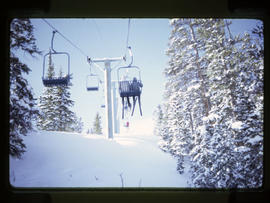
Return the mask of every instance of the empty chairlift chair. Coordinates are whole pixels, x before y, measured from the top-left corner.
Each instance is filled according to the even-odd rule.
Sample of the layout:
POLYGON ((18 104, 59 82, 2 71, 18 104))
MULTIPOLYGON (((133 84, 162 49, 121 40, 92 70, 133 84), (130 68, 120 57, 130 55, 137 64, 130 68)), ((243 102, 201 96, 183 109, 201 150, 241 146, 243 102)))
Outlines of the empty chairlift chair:
POLYGON ((71 84, 70 81, 71 78, 70 73, 70 55, 66 52, 58 52, 53 49, 53 41, 56 31, 53 31, 53 34, 51 42, 51 51, 48 53, 44 55, 43 62, 43 72, 42 79, 43 85, 47 87, 56 86, 67 86, 71 84), (48 72, 49 65, 47 69, 46 66, 46 57, 49 56, 51 57, 55 55, 60 55, 65 56, 63 57, 67 59, 63 59, 67 61, 67 66, 64 71, 65 71, 65 76, 54 77, 50 77, 44 75, 46 75, 46 69, 48 72))
POLYGON ((86 81, 86 87, 87 91, 98 91, 99 89, 99 79, 98 75, 92 74, 91 74, 87 76, 86 81))
POLYGON ((52 52, 45 54, 43 62, 43 75, 42 77, 43 85, 47 87, 56 86, 66 86, 70 85, 70 78, 71 80, 70 73, 70 57, 68 53, 64 52, 52 52), (46 69, 45 65, 46 57, 49 55, 56 55, 56 54, 60 55, 64 55, 67 56, 67 61, 68 66, 66 72, 67 70, 67 74, 64 76, 55 77, 51 77, 45 76, 46 69))

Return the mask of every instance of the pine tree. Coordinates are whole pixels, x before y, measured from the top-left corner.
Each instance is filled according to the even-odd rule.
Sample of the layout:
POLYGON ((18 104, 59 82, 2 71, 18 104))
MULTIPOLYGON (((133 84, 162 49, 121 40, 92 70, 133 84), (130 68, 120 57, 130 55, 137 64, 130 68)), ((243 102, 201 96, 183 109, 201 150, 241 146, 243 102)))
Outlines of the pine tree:
POLYGON ((24 74, 28 74, 31 70, 26 64, 22 63, 18 57, 16 57, 16 51, 23 51, 33 56, 40 53, 35 43, 35 39, 33 33, 33 27, 29 19, 14 19, 10 25, 10 99, 9 97, 10 102, 9 106, 10 110, 10 150, 10 155, 14 157, 21 158, 22 154, 26 151, 26 147, 23 141, 22 136, 27 136, 33 128, 33 120, 37 117, 38 113, 36 106, 36 100, 33 96, 32 89, 28 83, 28 81, 24 78, 24 74))
POLYGON ((167 115, 164 111, 161 105, 158 105, 157 108, 154 113, 155 121, 155 125, 154 134, 160 137, 159 145, 160 149, 164 151, 165 152, 169 152, 169 147, 170 149, 169 143, 170 145, 171 140, 168 139, 170 138, 168 135, 168 128, 167 119, 165 116, 167 115))
MULTIPOLYGON (((70 108, 74 106, 74 101, 71 100, 70 97, 71 96, 70 91, 70 87, 68 86, 59 86, 58 88, 57 86, 56 104, 57 108, 54 113, 57 118, 57 122, 56 124, 58 129, 56 130, 60 131, 64 131, 71 132, 75 130, 72 127, 73 124, 77 122, 77 118, 75 114, 70 108)), ((60 77, 64 76, 62 75, 62 71, 60 69, 59 76, 60 77)))
MULTIPOLYGON (((55 111, 56 113, 58 107, 57 104, 57 91, 58 91, 57 87, 45 87, 43 90, 42 97, 41 95, 39 101, 40 115, 38 121, 38 127, 43 130, 50 131, 54 131, 58 130, 59 126, 58 125, 58 118, 59 117, 55 116, 55 111)), ((48 78, 52 78, 55 76, 54 65, 52 61, 52 57, 50 53, 49 58, 47 76, 48 78)))
POLYGON ((158 105, 155 111, 154 112, 155 125, 154 134, 158 136, 161 136, 161 132, 163 120, 163 111, 161 105, 158 105))
POLYGON ((93 125, 93 133, 96 134, 102 134, 101 119, 101 117, 97 111, 96 117, 95 115, 95 119, 93 125))
MULTIPOLYGON (((233 140, 231 136, 233 133, 225 123, 232 122, 234 119, 231 84, 233 80, 230 81, 231 77, 228 77, 228 68, 226 62, 228 61, 233 62, 227 59, 231 56, 228 52, 225 35, 225 25, 223 20, 219 19, 201 19, 201 26, 196 30, 200 39, 205 42, 205 50, 201 57, 206 61, 207 65, 205 78, 208 82, 208 94, 211 95, 211 108, 207 115, 201 118, 203 122, 198 133, 199 138, 197 142, 195 143, 196 147, 192 154, 193 160, 192 170, 193 172, 193 185, 201 187, 233 187, 235 183, 233 176, 234 160, 233 149, 233 140)), ((232 48, 228 50, 234 50, 232 48)))
MULTIPOLYGON (((79 118, 75 117, 75 121, 72 126, 71 128, 73 131, 74 132, 81 133, 83 131, 83 127, 84 125, 82 121, 82 119, 80 116, 79 118)), ((87 133, 88 135, 89 133, 89 129, 87 133)))
MULTIPOLYGON (((165 86, 163 110, 163 125, 159 131, 163 138, 162 147, 178 159, 177 169, 181 174, 184 170, 183 165, 186 156, 191 158, 191 172, 192 184, 196 187, 208 187, 213 188, 222 187, 259 187, 262 183, 262 147, 263 95, 263 47, 260 40, 252 40, 248 34, 241 36, 233 36, 230 31, 230 22, 220 19, 172 19, 171 23, 172 29, 169 47, 167 54, 170 58, 169 65, 164 71, 167 81, 165 86)), ((256 30, 257 34, 261 32, 256 30)))
POLYGON ((226 20, 207 19, 206 22, 201 24, 201 30, 197 30, 201 35, 201 39, 206 42, 206 49, 203 58, 208 62, 206 79, 209 81, 208 90, 211 97, 211 109, 208 116, 203 117, 203 124, 199 142, 195 143, 198 147, 198 150, 194 150, 193 159, 193 182, 195 186, 204 187, 257 187, 261 185, 262 167, 262 134, 262 119, 255 112, 255 102, 250 98, 256 98, 247 90, 253 87, 252 83, 261 84, 261 78, 255 76, 256 72, 257 63, 255 59, 250 53, 250 49, 246 46, 247 42, 246 37, 232 37, 226 20), (250 142, 255 137, 256 143, 254 148, 249 148, 250 142), (228 34, 225 33, 225 28, 228 28, 228 34))
POLYGON ((202 41, 198 40, 195 31, 199 24, 198 20, 182 19, 171 19, 172 32, 171 32, 169 48, 167 54, 170 58, 169 65, 164 71, 167 78, 165 97, 166 98, 165 105, 167 109, 166 112, 168 120, 168 126, 170 145, 170 151, 173 155, 178 157, 178 170, 181 174, 184 169, 183 167, 184 157, 187 156, 194 146, 194 137, 196 133, 195 129, 201 125, 201 118, 209 113, 210 103, 209 98, 207 98, 206 91, 207 84, 204 78, 205 61, 201 60, 199 54, 202 50, 203 46, 202 41))
POLYGON ((257 54, 255 53, 260 53, 259 46, 253 43, 250 35, 246 33, 242 40, 243 42, 239 52, 240 58, 239 66, 240 72, 236 85, 237 98, 236 103, 237 120, 241 123, 241 130, 236 128, 236 150, 238 157, 238 164, 240 165, 238 169, 239 178, 239 187, 248 187, 250 188, 262 186, 263 164, 263 55, 257 54))
MULTIPOLYGON (((55 87, 45 87, 43 93, 43 94, 40 98, 39 106, 41 110, 41 114, 38 121, 38 125, 40 129, 48 131, 55 131, 76 132, 81 132, 83 126, 82 121, 78 119, 76 115, 71 109, 74 105, 74 101, 71 100, 70 87, 68 86, 61 86, 55 87)), ((54 65, 52 61, 52 55, 49 55, 49 58, 47 76, 49 78, 53 78, 55 75, 54 69, 54 65)), ((60 69, 59 76, 61 77, 63 73, 60 69)))

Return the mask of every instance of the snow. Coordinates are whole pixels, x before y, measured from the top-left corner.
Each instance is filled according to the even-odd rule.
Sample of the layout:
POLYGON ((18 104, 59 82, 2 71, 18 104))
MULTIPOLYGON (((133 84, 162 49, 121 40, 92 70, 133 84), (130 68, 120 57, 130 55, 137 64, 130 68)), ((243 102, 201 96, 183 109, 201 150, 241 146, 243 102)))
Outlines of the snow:
POLYGON ((231 124, 233 125, 231 125, 233 129, 241 129, 241 128, 243 124, 241 121, 237 121, 233 123, 231 124))
POLYGON ((201 134, 205 134, 206 132, 206 128, 203 124, 202 126, 197 127, 199 133, 200 132, 201 134))
POLYGON ((220 118, 220 116, 219 115, 215 113, 212 113, 207 116, 208 117, 203 117, 202 120, 205 121, 209 121, 207 120, 213 121, 220 118))
POLYGON ((263 141, 263 137, 258 135, 257 134, 254 138, 250 138, 248 141, 248 143, 251 143, 253 145, 259 142, 262 142, 263 141))
POLYGON ((200 88, 200 84, 198 83, 194 85, 193 85, 189 87, 188 87, 187 91, 194 91, 200 88))
POLYGON ((234 149, 236 152, 244 153, 250 151, 250 149, 249 148, 244 146, 241 146, 234 149))
MULTIPOLYGON (((27 147, 27 151, 20 160, 10 157, 10 183, 15 187, 122 187, 121 175, 123 179, 124 187, 187 187, 187 183, 189 174, 185 173, 181 175, 176 171, 177 161, 171 155, 160 150, 158 144, 160 138, 150 133, 143 134, 129 133, 116 134, 113 139, 108 139, 102 135, 92 135, 60 132, 38 131, 32 133, 23 139, 27 147)), ((134 127, 142 126, 142 123, 137 123, 134 127)))

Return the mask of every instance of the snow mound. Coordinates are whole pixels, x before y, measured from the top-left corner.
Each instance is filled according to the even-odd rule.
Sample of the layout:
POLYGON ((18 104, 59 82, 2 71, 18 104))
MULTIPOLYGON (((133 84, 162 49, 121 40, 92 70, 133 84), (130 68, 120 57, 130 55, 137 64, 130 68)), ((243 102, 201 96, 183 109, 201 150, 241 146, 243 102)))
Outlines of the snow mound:
POLYGON ((27 151, 21 160, 10 158, 10 183, 15 187, 122 187, 121 175, 123 179, 123 187, 187 187, 187 174, 179 175, 176 170, 177 165, 177 161, 168 154, 161 151, 158 147, 158 137, 147 135, 136 135, 128 134, 115 135, 114 139, 108 139, 102 135, 92 135, 58 132, 38 131, 24 138, 27 147, 27 151))

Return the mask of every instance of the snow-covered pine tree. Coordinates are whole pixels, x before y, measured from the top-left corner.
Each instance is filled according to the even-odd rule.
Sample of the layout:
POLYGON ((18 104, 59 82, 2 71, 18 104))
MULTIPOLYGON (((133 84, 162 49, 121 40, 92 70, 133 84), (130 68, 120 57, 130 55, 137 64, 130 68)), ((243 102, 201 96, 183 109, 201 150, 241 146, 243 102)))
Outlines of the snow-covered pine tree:
MULTIPOLYGON (((55 114, 57 110, 58 106, 57 99, 57 87, 44 87, 43 92, 39 99, 39 103, 38 105, 40 109, 40 114, 37 125, 40 129, 48 131, 54 131, 58 130, 59 126, 58 125, 58 119, 55 114)), ((52 61, 52 56, 50 53, 48 60, 48 65, 47 78, 51 78, 55 77, 54 65, 52 61)))
POLYGON ((188 152, 191 157, 192 184, 196 187, 257 187, 261 185, 262 179, 262 155, 263 85, 263 61, 261 44, 252 43, 247 34, 243 37, 237 36, 232 36, 229 26, 229 22, 219 19, 173 19, 171 21, 172 29, 168 53, 170 58, 169 65, 165 70, 167 80, 165 88, 164 115, 165 125, 161 128, 167 132, 162 136, 166 150, 178 157, 178 170, 180 174, 183 169, 183 158, 188 152))
MULTIPOLYGON (((73 124, 71 128, 73 132, 81 133, 83 130, 84 125, 82 121, 82 119, 80 116, 78 119, 76 115, 75 120, 75 122, 73 124)), ((89 129, 87 133, 88 135, 89 133, 89 129)))
POLYGON ((93 133, 96 134, 100 134, 98 135, 102 134, 101 119, 101 117, 97 111, 96 117, 95 115, 95 119, 93 125, 93 133))
POLYGON ((10 96, 9 100, 10 102, 9 106, 10 110, 10 126, 9 141, 10 145, 9 152, 11 156, 15 157, 20 158, 26 149, 22 136, 27 136, 29 132, 33 129, 32 121, 37 117, 38 113, 36 106, 36 100, 33 95, 32 89, 28 83, 28 81, 24 78, 24 74, 28 74, 31 70, 26 64, 22 63, 16 55, 16 51, 23 51, 33 56, 40 53, 36 45, 35 40, 33 33, 33 26, 29 19, 12 19, 10 26, 10 96))
MULTIPOLYGON (((57 118, 56 124, 57 128, 57 131, 60 131, 73 132, 74 130, 75 125, 77 121, 77 118, 75 114, 71 109, 74 105, 74 101, 71 100, 70 95, 71 97, 70 91, 70 87, 68 86, 59 86, 57 87, 56 96, 56 101, 55 101, 57 108, 56 108, 54 113, 56 118, 57 118)), ((63 75, 62 71, 60 69, 59 76, 60 77, 64 76, 63 75)))
POLYGON ((261 51, 257 48, 261 46, 255 44, 248 33, 245 33, 242 39, 242 46, 239 47, 239 65, 240 73, 237 78, 235 92, 237 93, 236 106, 236 113, 237 119, 239 125, 232 124, 236 131, 236 137, 235 150, 238 157, 237 164, 239 165, 237 169, 239 187, 244 187, 253 188, 262 186, 263 166, 263 55, 257 54, 261 51))
POLYGON ((169 135, 168 128, 167 119, 166 117, 167 115, 163 108, 166 105, 158 105, 155 111, 154 110, 155 125, 154 134, 160 137, 159 144, 159 148, 165 152, 169 152, 169 145, 171 142, 170 136, 167 135, 169 135))
MULTIPOLYGON (((82 129, 82 122, 78 119, 76 115, 71 109, 75 102, 71 100, 70 95, 70 86, 60 86, 56 87, 52 86, 53 87, 45 87, 42 96, 40 97, 39 106, 41 113, 38 122, 38 127, 43 130, 50 131, 57 131, 76 132, 80 132, 82 129)), ((52 59, 52 55, 49 55, 49 58, 47 76, 48 78, 52 78, 55 76, 54 65, 52 59)), ((62 72, 60 69, 59 77, 62 77, 62 72)))
POLYGON ((261 58, 265 57, 264 56, 264 42, 263 25, 262 21, 258 21, 257 25, 256 26, 252 31, 253 36, 255 37, 254 41, 255 41, 254 45, 257 47, 256 50, 256 52, 254 53, 251 52, 252 55, 258 59, 261 58))
POLYGON ((154 134, 158 136, 161 136, 161 132, 163 120, 164 115, 161 105, 158 105, 154 112, 155 126, 154 130, 154 134))
MULTIPOLYGON (((169 136, 169 132, 168 119, 168 114, 164 111, 162 112, 164 112, 162 116, 162 120, 160 120, 160 125, 159 127, 157 126, 159 134, 156 135, 159 135, 161 139, 160 138, 159 145, 160 149, 164 151, 165 152, 169 152, 171 140, 171 136, 169 136)), ((161 106, 165 108, 164 109, 166 109, 166 106, 164 105, 161 106)))
POLYGON ((191 155, 193 159, 192 166, 192 179, 194 185, 200 187, 234 187, 235 181, 233 178, 235 157, 233 154, 233 131, 225 124, 234 120, 233 101, 231 85, 234 80, 227 75, 232 73, 229 71, 228 62, 233 62, 230 58, 232 48, 226 41, 224 20, 220 19, 201 19, 200 27, 196 31, 198 36, 205 44, 205 49, 201 56, 201 58, 207 62, 206 74, 205 77, 208 82, 208 93, 211 97, 211 108, 207 115, 202 118, 203 123, 199 128, 199 141, 195 143, 196 146, 191 155))
MULTIPOLYGON (((171 19, 172 32, 171 32, 169 48, 167 54, 170 58, 169 67, 165 69, 165 73, 168 83, 165 91, 170 91, 170 95, 166 97, 165 105, 169 106, 166 112, 168 115, 168 120, 169 130, 173 145, 169 148, 179 157, 180 161, 178 161, 178 168, 182 168, 184 157, 187 156, 194 146, 194 142, 196 137, 196 130, 202 123, 202 117, 208 114, 210 107, 210 100, 207 95, 207 82, 204 77, 205 73, 206 62, 201 57, 204 47, 204 42, 200 40, 196 34, 196 30, 200 25, 200 20, 184 19, 171 19)), ((179 170, 180 174, 183 170, 179 170)), ((198 136, 198 141, 200 141, 198 136)))
MULTIPOLYGON (((252 55, 251 47, 256 48, 249 44, 245 38, 239 36, 233 37, 230 32, 229 25, 227 21, 219 19, 208 19, 201 23, 201 28, 197 31, 200 36, 201 40, 205 41, 205 54, 201 56, 209 62, 207 68, 208 91, 211 96, 211 109, 208 116, 203 117, 202 133, 200 136, 200 142, 196 143, 198 150, 194 150, 192 156, 193 157, 192 176, 194 185, 200 187, 257 187, 261 185, 262 177, 262 119, 259 112, 255 114, 255 101, 251 98, 256 98, 249 89, 255 89, 255 84, 261 84, 257 86, 261 88, 262 80, 261 74, 262 68, 262 62, 259 66, 258 63, 252 55), (256 72, 260 72, 259 76, 256 72), (253 147, 249 146, 253 143, 253 147)), ((262 94, 262 88, 254 92, 262 94)))

